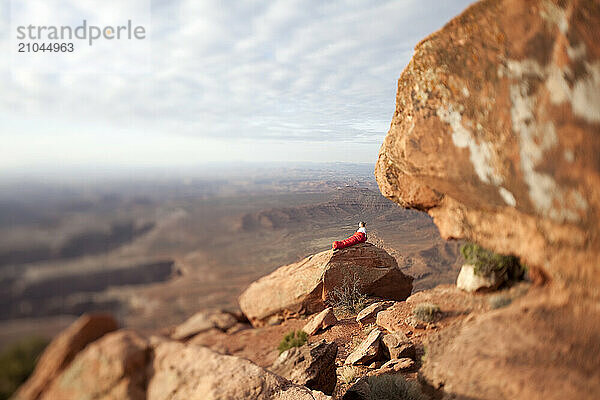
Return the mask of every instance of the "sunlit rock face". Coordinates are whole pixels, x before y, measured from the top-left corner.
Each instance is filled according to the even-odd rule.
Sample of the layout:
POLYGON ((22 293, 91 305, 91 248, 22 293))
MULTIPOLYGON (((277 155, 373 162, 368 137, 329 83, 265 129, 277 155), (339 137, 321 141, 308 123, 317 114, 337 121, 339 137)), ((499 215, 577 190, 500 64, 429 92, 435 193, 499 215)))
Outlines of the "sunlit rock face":
POLYGON ((553 280, 583 294, 599 298, 600 278, 600 30, 600 3, 593 1, 494 0, 478 2, 437 32, 424 39, 416 47, 414 56, 399 78, 395 112, 390 129, 380 151, 375 173, 382 193, 402 206, 424 210, 432 216, 444 238, 467 238, 499 252, 516 254, 530 266, 542 268, 553 280))

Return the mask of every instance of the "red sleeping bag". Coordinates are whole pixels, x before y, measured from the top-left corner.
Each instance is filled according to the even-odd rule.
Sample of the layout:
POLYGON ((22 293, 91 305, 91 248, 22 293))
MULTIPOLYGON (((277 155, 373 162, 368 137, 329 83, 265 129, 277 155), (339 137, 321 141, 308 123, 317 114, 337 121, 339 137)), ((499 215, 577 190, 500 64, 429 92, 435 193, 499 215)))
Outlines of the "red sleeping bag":
POLYGON ((361 232, 357 232, 353 234, 353 235, 346 239, 341 241, 334 241, 332 246, 334 250, 337 249, 342 249, 359 243, 366 242, 367 238, 366 234, 365 234, 361 232))

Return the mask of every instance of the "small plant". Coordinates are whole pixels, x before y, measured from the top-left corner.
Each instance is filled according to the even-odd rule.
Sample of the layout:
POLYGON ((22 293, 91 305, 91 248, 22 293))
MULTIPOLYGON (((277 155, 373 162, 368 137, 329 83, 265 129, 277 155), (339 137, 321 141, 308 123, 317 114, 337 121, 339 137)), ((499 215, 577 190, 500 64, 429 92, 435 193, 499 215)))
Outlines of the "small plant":
POLYGON ((527 268, 523 263, 522 265, 517 257, 498 254, 493 252, 473 243, 466 243, 460 247, 461 253, 467 262, 474 266, 474 272, 481 276, 489 276, 494 272, 500 274, 506 273, 509 280, 520 280, 524 275, 527 268))
POLYGON ((435 304, 429 303, 422 303, 417 305, 413 309, 413 316, 417 319, 423 322, 430 323, 435 322, 442 314, 440 307, 435 304))
POLYGON ((278 346, 279 354, 280 354, 289 349, 293 347, 300 347, 307 343, 308 335, 307 333, 301 330, 296 331, 292 330, 285 335, 282 340, 278 346))
POLYGON ((8 399, 13 393, 29 376, 33 371, 39 356, 49 342, 47 340, 35 337, 30 338, 26 338, 12 345, 4 350, 0 355, 0 399, 8 399))
POLYGON ((345 277, 341 285, 332 290, 329 302, 332 307, 341 309, 351 315, 357 315, 367 304, 368 298, 366 294, 362 293, 362 289, 358 275, 355 273, 354 275, 345 277))
POLYGON ((359 369, 355 367, 351 366, 344 366, 344 367, 340 369, 340 379, 344 384, 348 385, 353 383, 359 376, 359 369))
POLYGON ((509 305, 512 301, 510 297, 506 295, 498 294, 499 295, 494 295, 489 297, 488 302, 489 304, 492 309, 496 309, 504 307, 509 305))
POLYGON ((419 384, 415 381, 408 381, 400 374, 391 375, 389 374, 384 374, 382 375, 375 375, 367 377, 367 382, 370 389, 368 399, 371 400, 424 400, 426 399, 425 395, 421 392, 419 384))

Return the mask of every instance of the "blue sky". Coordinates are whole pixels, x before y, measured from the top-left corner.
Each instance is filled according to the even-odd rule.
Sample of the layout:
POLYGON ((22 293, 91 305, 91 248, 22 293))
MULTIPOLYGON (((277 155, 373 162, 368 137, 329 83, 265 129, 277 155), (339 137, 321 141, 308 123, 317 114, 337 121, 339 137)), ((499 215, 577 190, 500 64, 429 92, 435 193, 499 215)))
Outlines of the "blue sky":
MULTIPOLYGON (((6 171, 37 167, 95 165, 189 165, 210 161, 338 161, 375 162, 379 147, 389 127, 395 104, 396 82, 419 40, 441 27, 471 2, 460 0, 334 1, 238 1, 171 0, 152 2, 150 33, 152 52, 148 71, 140 74, 99 74, 71 73, 49 74, 21 71, 10 64, 7 57, 0 58, 0 134, 2 138, 0 169, 6 171)), ((5 53, 16 50, 10 45, 10 1, 1 0, 0 49, 5 53)), ((65 10, 85 14, 85 6, 94 7, 94 2, 87 0, 61 0, 65 10)))

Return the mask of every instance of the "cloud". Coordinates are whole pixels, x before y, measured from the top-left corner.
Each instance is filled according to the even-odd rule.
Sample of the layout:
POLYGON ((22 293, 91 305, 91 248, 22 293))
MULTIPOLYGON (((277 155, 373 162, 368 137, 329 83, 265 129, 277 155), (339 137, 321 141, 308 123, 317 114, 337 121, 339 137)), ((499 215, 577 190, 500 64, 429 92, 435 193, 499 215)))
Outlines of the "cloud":
MULTIPOLYGON (((11 115, 11 126, 3 124, 3 134, 28 134, 26 129, 16 128, 20 120, 37 121, 36 134, 43 132, 49 118, 66 127, 72 124, 82 129, 87 125, 108 130, 129 129, 153 135, 229 140, 274 140, 293 143, 317 141, 355 143, 369 143, 369 150, 382 141, 394 111, 396 80, 409 59, 415 44, 465 8, 470 1, 407 0, 391 1, 338 1, 332 2, 291 0, 226 2, 202 0, 161 0, 152 3, 151 45, 152 49, 150 72, 145 74, 32 74, 13 69, 5 56, 0 62, 0 117, 11 115)), ((74 21, 87 13, 110 14, 110 7, 95 8, 96 1, 63 0, 65 12, 71 12, 74 21)), ((0 48, 8 48, 7 0, 3 0, 0 6, 2 42, 0 48)))

